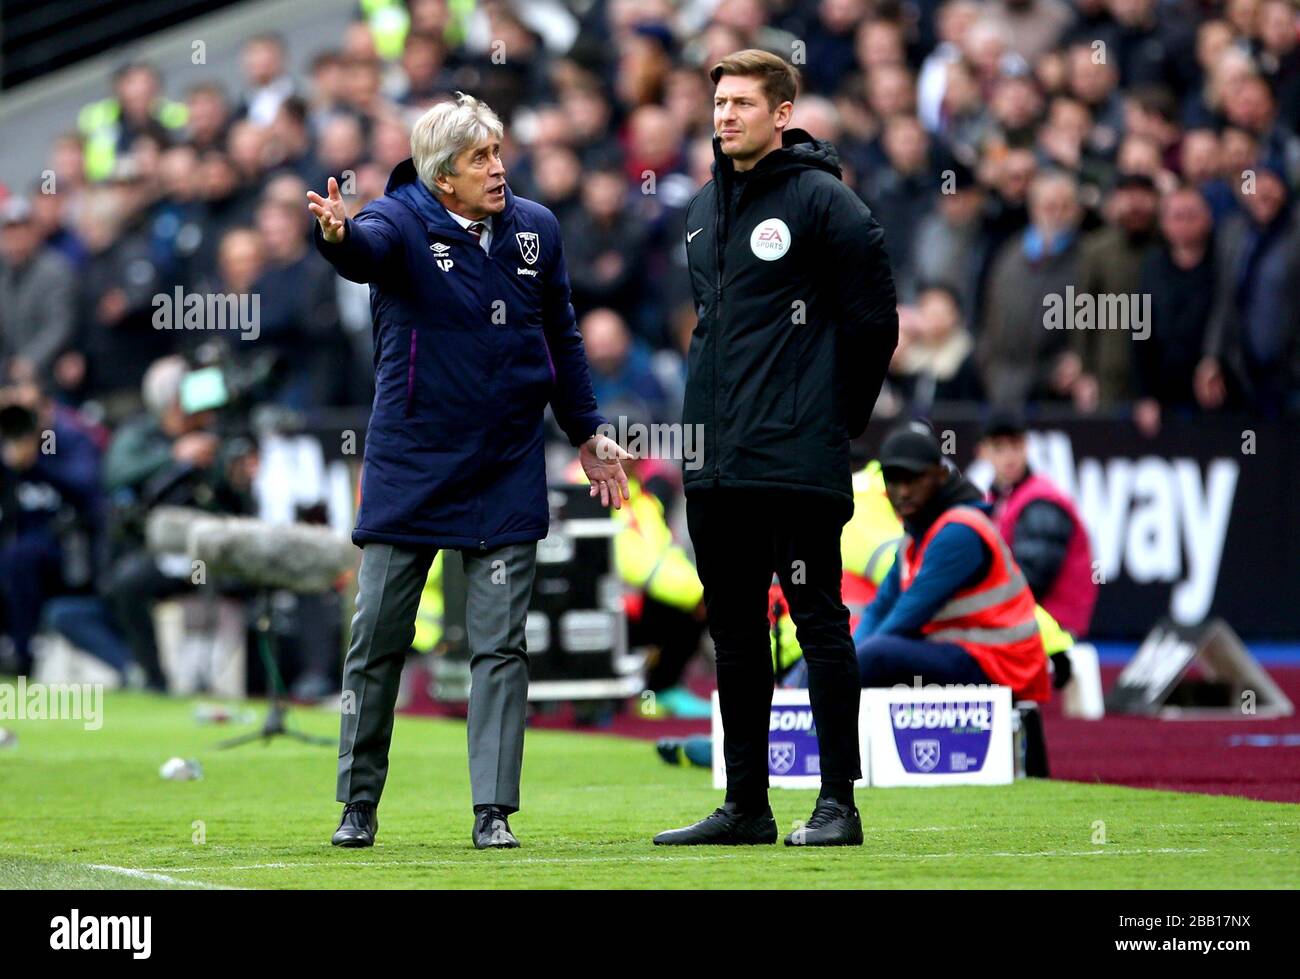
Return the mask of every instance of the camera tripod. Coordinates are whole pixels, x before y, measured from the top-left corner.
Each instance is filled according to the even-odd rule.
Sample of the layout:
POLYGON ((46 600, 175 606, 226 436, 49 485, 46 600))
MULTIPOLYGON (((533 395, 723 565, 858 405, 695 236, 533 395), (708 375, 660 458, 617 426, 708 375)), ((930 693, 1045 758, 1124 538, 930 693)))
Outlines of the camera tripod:
POLYGON ((255 603, 256 613, 254 626, 259 650, 270 686, 270 703, 260 731, 252 732, 222 741, 218 746, 222 750, 261 740, 267 745, 273 737, 284 735, 307 744, 330 746, 336 743, 333 739, 308 734, 289 728, 286 723, 287 708, 284 702, 284 686, 274 651, 275 646, 271 628, 271 608, 270 589, 259 589, 255 603))

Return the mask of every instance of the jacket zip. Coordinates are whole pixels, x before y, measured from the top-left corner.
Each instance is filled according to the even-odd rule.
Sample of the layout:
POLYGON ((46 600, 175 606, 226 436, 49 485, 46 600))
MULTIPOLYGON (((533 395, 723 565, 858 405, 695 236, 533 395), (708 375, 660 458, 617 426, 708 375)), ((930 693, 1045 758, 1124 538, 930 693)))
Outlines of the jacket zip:
MULTIPOLYGON (((720 433, 723 427, 720 423, 718 415, 718 391, 717 372, 718 348, 721 335, 722 321, 721 303, 722 299, 723 269, 722 207, 728 206, 729 202, 721 202, 722 183, 715 180, 715 255, 716 277, 715 302, 715 335, 713 339, 711 363, 712 375, 713 419, 715 432, 720 433)), ((721 444, 716 447, 714 455, 715 463, 713 476, 715 483, 720 482, 720 466, 721 444)), ((728 198, 731 190, 727 188, 728 198)))
POLYGON ((415 382, 417 353, 417 330, 413 326, 410 330, 407 381, 407 389, 404 415, 408 418, 412 413, 415 382))
MULTIPOLYGON (((486 263, 485 268, 485 281, 491 278, 495 284, 495 264, 489 249, 482 248, 477 236, 465 229, 466 233, 473 239, 473 247, 482 253, 486 263)), ((480 552, 487 550, 487 544, 484 536, 482 499, 481 494, 476 494, 475 501, 476 516, 479 532, 479 538, 478 548, 480 552)), ((494 339, 491 332, 492 328, 492 315, 489 307, 487 317, 488 339, 494 339)), ((497 243, 500 239, 497 233, 503 230, 499 227, 493 229, 492 244, 497 243)), ((498 226, 504 221, 497 221, 498 226)))

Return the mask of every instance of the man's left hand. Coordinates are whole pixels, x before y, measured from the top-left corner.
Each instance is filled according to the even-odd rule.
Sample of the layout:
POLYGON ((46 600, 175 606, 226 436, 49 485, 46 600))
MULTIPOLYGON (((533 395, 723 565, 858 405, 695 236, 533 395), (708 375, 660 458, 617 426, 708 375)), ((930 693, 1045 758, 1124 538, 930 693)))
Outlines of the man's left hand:
POLYGON ((633 457, 606 435, 596 434, 583 443, 579 451, 580 463, 591 484, 590 495, 594 496, 599 492, 602 506, 611 506, 620 510, 624 500, 630 499, 627 477, 621 464, 621 460, 628 460, 633 457))

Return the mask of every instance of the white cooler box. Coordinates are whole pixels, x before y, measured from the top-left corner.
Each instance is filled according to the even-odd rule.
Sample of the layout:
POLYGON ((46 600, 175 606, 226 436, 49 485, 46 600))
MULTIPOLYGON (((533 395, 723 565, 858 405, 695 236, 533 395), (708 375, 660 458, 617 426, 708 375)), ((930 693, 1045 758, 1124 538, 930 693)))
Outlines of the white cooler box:
MULTIPOLYGON (((856 785, 884 787, 905 786, 1010 784, 1015 777, 1011 689, 1000 686, 973 686, 946 688, 863 689, 860 703, 859 732, 864 777, 856 785)), ((773 695, 768 746, 769 781, 773 787, 807 789, 820 787, 820 757, 807 689, 777 689, 773 695)), ((713 775, 715 788, 725 788, 721 718, 717 692, 713 693, 713 775)))
POLYGON ((967 784, 984 785, 1010 784, 1014 779, 1011 690, 1002 686, 971 686, 947 688, 868 689, 861 692, 866 709, 871 762, 871 785, 881 787, 967 784))

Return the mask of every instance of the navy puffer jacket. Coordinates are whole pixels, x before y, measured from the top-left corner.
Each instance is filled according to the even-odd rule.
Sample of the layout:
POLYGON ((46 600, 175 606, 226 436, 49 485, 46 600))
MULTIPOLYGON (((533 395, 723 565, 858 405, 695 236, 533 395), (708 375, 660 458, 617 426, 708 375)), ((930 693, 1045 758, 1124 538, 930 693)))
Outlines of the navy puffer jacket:
POLYGON ((485 254, 472 233, 462 228, 419 181, 411 159, 395 167, 384 194, 348 221, 343 243, 327 244, 316 225, 316 248, 345 279, 370 284, 374 336, 376 391, 366 439, 359 511, 352 541, 481 549, 541 539, 547 535, 548 513, 543 445, 543 411, 549 402, 557 421, 575 446, 588 439, 605 420, 599 415, 572 306, 558 223, 548 208, 506 192, 505 210, 492 218, 491 254, 485 254))

